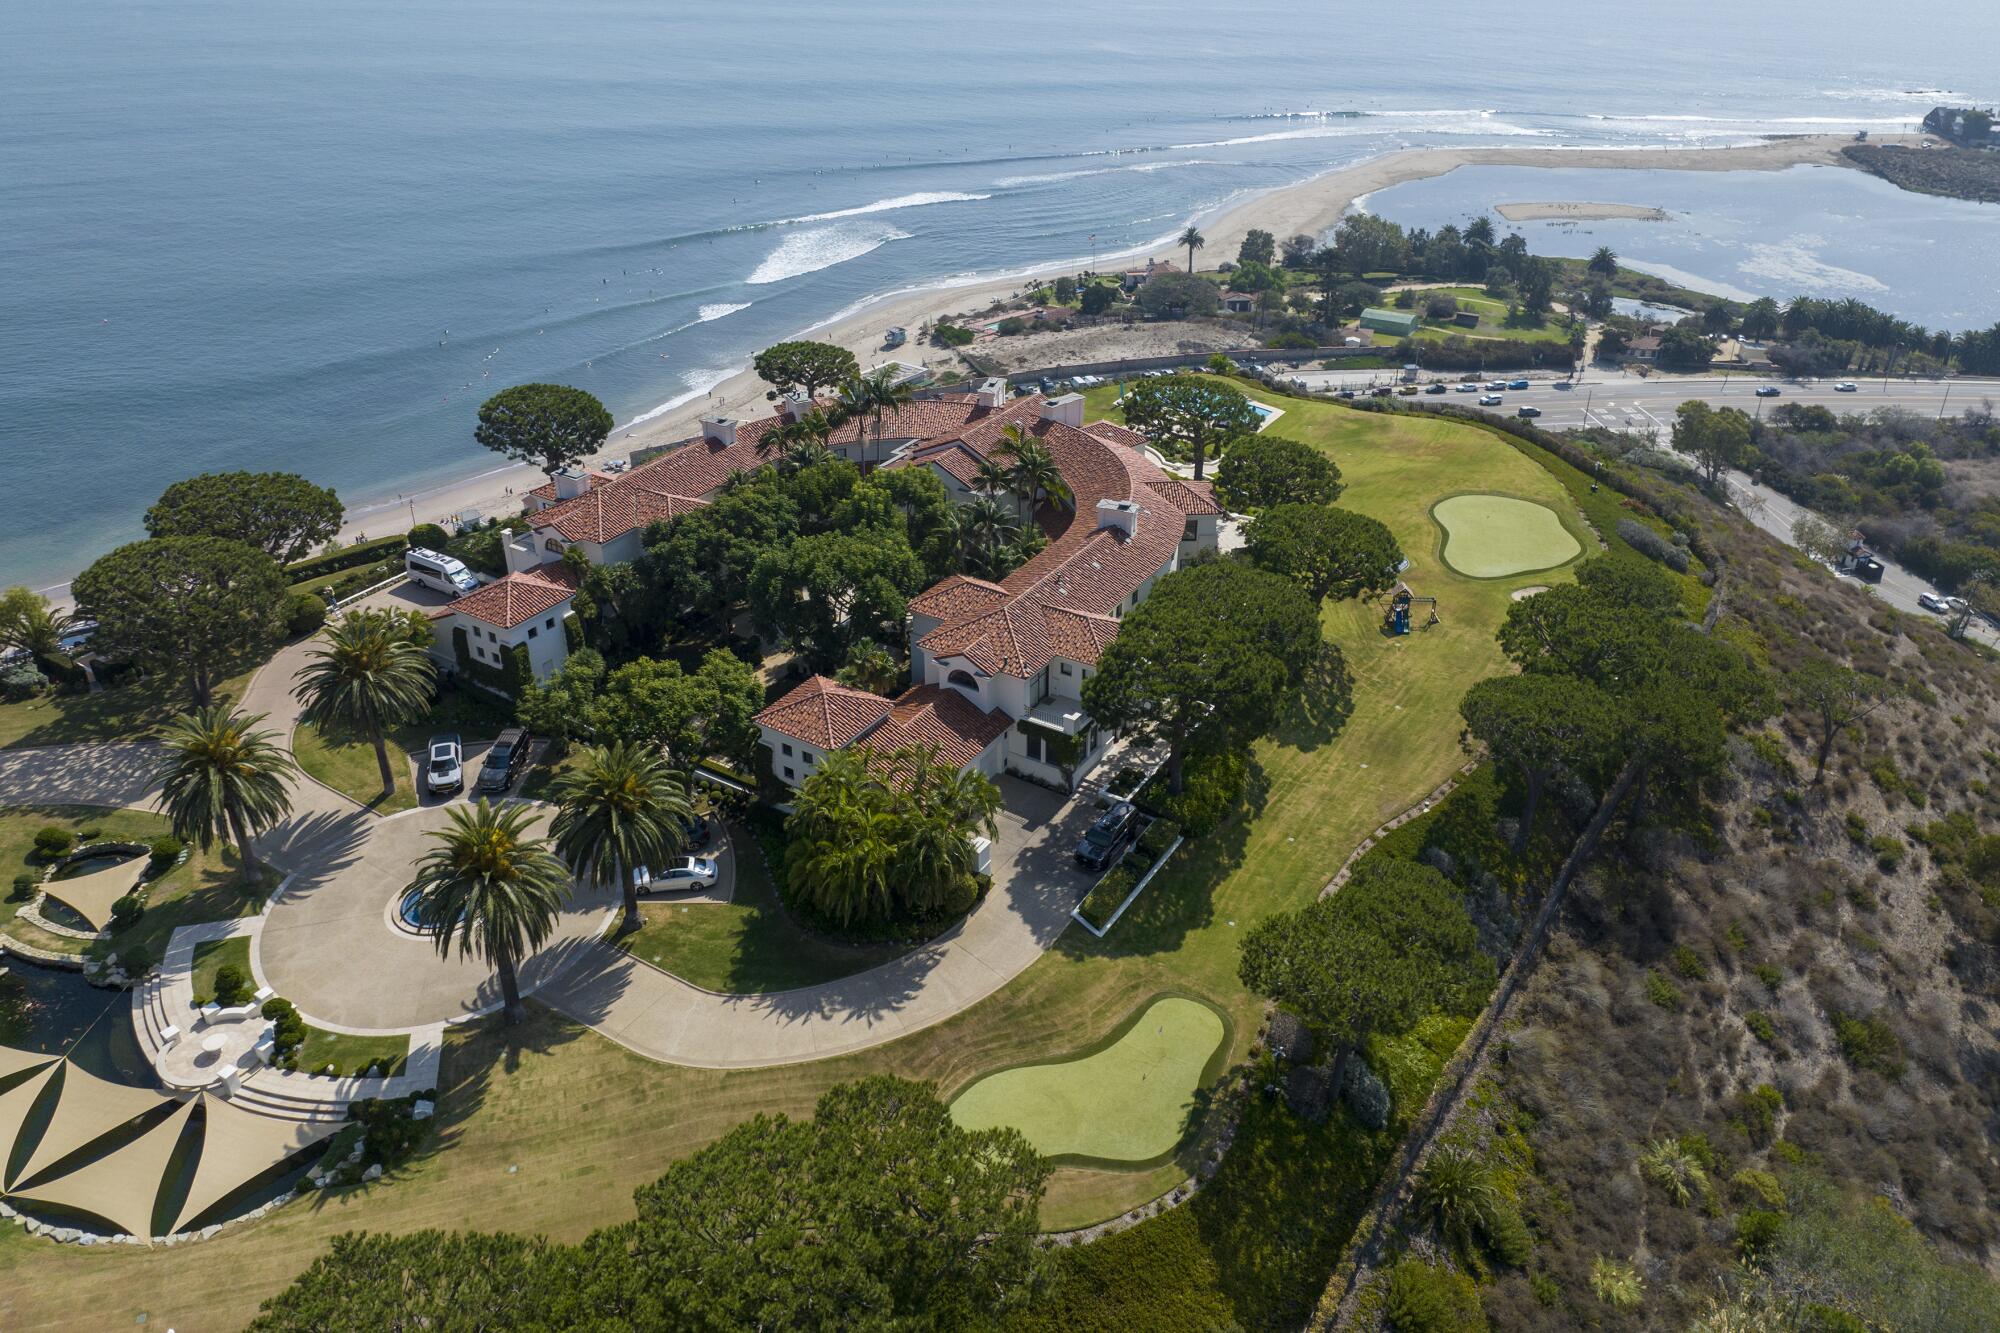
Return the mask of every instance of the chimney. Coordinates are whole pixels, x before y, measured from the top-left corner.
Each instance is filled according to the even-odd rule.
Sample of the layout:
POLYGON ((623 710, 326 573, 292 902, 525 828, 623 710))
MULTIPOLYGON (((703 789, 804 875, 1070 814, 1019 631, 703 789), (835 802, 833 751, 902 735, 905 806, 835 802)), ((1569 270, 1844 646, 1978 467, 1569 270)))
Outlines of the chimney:
POLYGON ((1006 405, 1009 391, 1008 381, 1001 377, 989 377, 980 384, 976 396, 983 407, 990 409, 997 409, 1006 405))
POLYGON ((1085 400, 1081 394, 1071 393, 1047 401, 1043 404, 1041 418, 1044 422, 1059 423, 1078 429, 1082 428, 1085 400))
POLYGON ((1099 500, 1097 507, 1098 528, 1116 528, 1122 530, 1128 540, 1135 535, 1141 507, 1133 502, 1108 499, 1099 500))
POLYGON ((717 416, 703 418, 700 422, 703 440, 712 447, 725 447, 733 445, 736 441, 737 422, 733 419, 717 416))
POLYGON ((780 404, 781 415, 789 422, 797 423, 814 409, 814 401, 809 395, 793 392, 785 395, 780 404))
POLYGON ((506 571, 510 574, 523 572, 542 564, 541 541, 536 530, 530 529, 524 532, 503 537, 501 545, 506 571))
POLYGON ((558 470, 551 474, 557 501, 573 499, 584 494, 590 489, 589 477, 582 469, 572 466, 558 470))

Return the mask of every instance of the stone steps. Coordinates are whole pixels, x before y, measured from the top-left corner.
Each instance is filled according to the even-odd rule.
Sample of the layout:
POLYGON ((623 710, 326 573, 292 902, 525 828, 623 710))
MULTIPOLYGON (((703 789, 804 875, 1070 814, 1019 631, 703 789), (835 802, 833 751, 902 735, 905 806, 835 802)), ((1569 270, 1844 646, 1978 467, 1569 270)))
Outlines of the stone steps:
POLYGON ((274 1118, 313 1123, 338 1123, 347 1120, 347 1099, 330 1087, 316 1095, 285 1085, 283 1071, 260 1069, 246 1077, 230 1100, 242 1109, 274 1118))

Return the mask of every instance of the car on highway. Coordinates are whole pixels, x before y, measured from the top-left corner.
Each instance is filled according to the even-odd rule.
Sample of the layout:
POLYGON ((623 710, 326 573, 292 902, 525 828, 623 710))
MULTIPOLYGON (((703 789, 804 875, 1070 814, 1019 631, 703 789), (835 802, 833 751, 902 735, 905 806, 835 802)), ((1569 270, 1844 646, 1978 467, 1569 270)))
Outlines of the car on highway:
POLYGON ((1479 406, 1499 406, 1505 401, 1501 395, 1494 393, 1488 393, 1481 396, 1478 400, 1479 406))
POLYGON ((1119 859, 1137 834, 1140 818, 1136 807, 1130 801, 1120 801, 1105 811, 1087 830, 1074 849, 1074 857, 1084 867, 1096 870, 1107 869, 1119 859))
POLYGON ((1479 393, 1481 390, 1481 385, 1476 382, 1465 382, 1456 385, 1456 391, 1460 393, 1479 393))
POLYGON ((428 759, 425 778, 426 788, 432 795, 446 795, 462 790, 463 784, 461 738, 456 734, 442 734, 431 738, 427 748, 428 759))
POLYGON ((1575 386, 1573 382, 1568 380, 1559 380, 1552 383, 1551 388, 1558 391, 1572 391, 1575 386))
POLYGON ((1781 391, 1776 385, 1760 385, 1755 390, 1755 396, 1762 398, 1772 398, 1781 396, 1781 391))
POLYGON ((1943 596, 1928 592, 1919 594, 1917 599, 1921 608, 1941 614, 1949 613, 1949 604, 1943 596))
POLYGON ((1369 397, 1382 398, 1390 396, 1394 390, 1389 386, 1378 386, 1369 390, 1369 397))
POLYGON ((1485 383, 1484 388, 1489 391, 1501 391, 1507 388, 1507 381, 1494 380, 1485 383))
POLYGON ((642 894, 705 889, 715 887, 719 877, 717 861, 711 857, 680 857, 672 860, 657 871, 644 866, 636 867, 633 872, 635 889, 642 894))
POLYGON ((487 752, 481 764, 478 786, 481 792, 498 793, 507 791, 528 761, 532 748, 532 738, 524 728, 512 727, 502 731, 487 752))
POLYGON ((1522 418, 1538 418, 1543 414, 1540 408, 1525 405, 1518 408, 1516 415, 1522 418))
POLYGON ((1352 400, 1357 396, 1355 390, 1351 388, 1343 388, 1338 391, 1336 396, 1341 399, 1348 400, 1352 400))
POLYGON ((1442 383, 1434 383, 1425 388, 1424 393, 1431 395, 1442 395, 1449 391, 1447 386, 1442 383))
POLYGON ((1851 393, 1858 392, 1858 386, 1855 382, 1841 381, 1834 384, 1834 391, 1842 393, 1851 393))
POLYGON ((1526 390, 1530 388, 1530 381, 1524 378, 1519 378, 1511 380, 1507 383, 1506 387, 1511 390, 1526 390))

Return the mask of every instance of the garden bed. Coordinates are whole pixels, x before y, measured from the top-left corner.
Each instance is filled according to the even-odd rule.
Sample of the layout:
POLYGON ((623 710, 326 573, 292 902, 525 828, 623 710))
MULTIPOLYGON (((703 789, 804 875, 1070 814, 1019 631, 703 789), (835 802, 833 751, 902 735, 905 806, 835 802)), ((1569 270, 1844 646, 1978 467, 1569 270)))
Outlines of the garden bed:
POLYGON ((1101 939, 1184 841, 1179 826, 1169 819, 1151 817, 1141 832, 1132 849, 1099 879, 1072 914, 1073 919, 1101 939))

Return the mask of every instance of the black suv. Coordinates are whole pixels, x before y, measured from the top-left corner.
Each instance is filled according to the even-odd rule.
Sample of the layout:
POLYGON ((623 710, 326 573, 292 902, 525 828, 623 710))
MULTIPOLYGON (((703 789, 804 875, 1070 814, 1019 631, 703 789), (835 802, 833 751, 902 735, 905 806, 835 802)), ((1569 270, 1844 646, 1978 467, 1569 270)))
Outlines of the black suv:
POLYGON ((1136 834, 1139 819, 1136 807, 1131 802, 1119 802, 1111 807, 1092 824, 1075 848, 1074 855, 1079 864, 1091 869, 1104 869, 1116 861, 1136 834))
POLYGON ((504 730, 497 738, 483 759, 478 782, 479 789, 484 792, 503 792, 509 789, 520 770, 526 766, 532 749, 532 738, 526 730, 517 727, 504 730))

